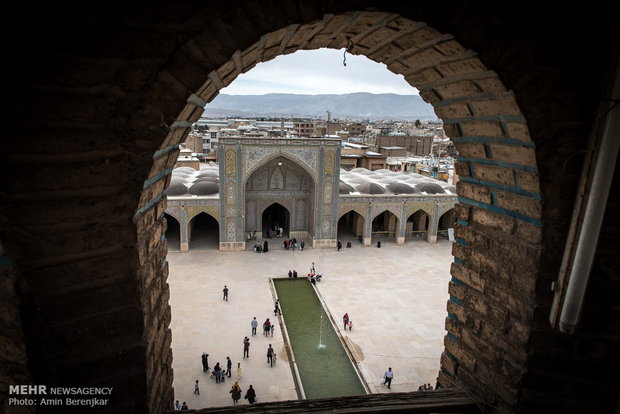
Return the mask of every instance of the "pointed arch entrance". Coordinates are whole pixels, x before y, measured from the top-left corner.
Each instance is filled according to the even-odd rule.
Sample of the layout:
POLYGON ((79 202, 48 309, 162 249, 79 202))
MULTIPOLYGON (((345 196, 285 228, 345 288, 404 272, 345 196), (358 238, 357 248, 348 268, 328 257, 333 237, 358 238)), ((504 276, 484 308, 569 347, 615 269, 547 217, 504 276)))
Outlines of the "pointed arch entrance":
POLYGON ((410 215, 407 219, 406 226, 406 238, 411 240, 422 239, 426 239, 429 227, 429 215, 425 211, 421 209, 410 215))
POLYGON ((364 217, 355 210, 351 210, 339 217, 337 231, 337 237, 345 246, 347 242, 362 241, 364 233, 364 228, 366 221, 364 217))
POLYGON ((166 221, 166 226, 165 237, 167 241, 168 251, 180 251, 180 236, 181 238, 180 229, 180 223, 176 218, 171 215, 164 213, 164 217, 166 221))
POLYGON ((190 249, 208 250, 219 249, 219 222, 212 216, 205 212, 200 212, 191 219, 188 224, 188 237, 190 249))
POLYGON ((456 221, 456 212, 454 208, 452 208, 441 215, 439 219, 438 226, 438 236, 445 237, 443 238, 448 238, 448 228, 454 228, 456 221))
POLYGON ((264 210, 262 214, 261 225, 262 233, 264 238, 272 238, 277 237, 288 238, 290 230, 290 214, 287 208, 286 208, 279 203, 273 203, 264 210))
POLYGON ((299 241, 313 235, 315 196, 315 183, 313 178, 304 167, 295 161, 285 156, 280 155, 267 160, 249 175, 245 184, 245 227, 248 239, 262 239, 276 236, 276 227, 282 227, 283 231, 282 237, 295 238, 299 241))
POLYGON ((375 217, 372 222, 372 241, 375 242, 381 241, 382 242, 397 242, 396 237, 398 236, 399 222, 398 217, 390 211, 386 210, 375 217))

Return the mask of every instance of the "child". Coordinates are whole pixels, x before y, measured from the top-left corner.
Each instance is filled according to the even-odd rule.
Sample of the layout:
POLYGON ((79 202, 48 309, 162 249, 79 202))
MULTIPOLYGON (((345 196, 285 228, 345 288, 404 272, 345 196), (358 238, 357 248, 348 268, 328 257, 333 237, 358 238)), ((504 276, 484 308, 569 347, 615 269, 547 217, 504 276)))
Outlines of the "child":
POLYGON ((270 329, 270 334, 272 338, 274 333, 275 328, 275 324, 271 324, 270 329))
POLYGON ((277 359, 275 351, 272 357, 272 363, 275 364, 277 359))
POLYGON ((349 328, 350 331, 352 328, 352 320, 349 320, 348 324, 349 328))

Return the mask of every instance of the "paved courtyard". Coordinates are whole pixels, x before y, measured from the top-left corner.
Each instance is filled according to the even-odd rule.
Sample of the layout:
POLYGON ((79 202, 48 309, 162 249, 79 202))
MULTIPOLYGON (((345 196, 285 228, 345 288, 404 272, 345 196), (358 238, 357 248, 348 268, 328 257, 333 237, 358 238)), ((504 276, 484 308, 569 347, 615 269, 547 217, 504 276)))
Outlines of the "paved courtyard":
MULTIPOLYGON (((335 321, 340 322, 345 311, 353 322, 353 330, 344 332, 340 323, 337 328, 350 345, 362 374, 372 393, 414 391, 423 383, 435 385, 443 343, 452 243, 444 239, 433 245, 417 239, 400 247, 387 241, 380 247, 365 247, 353 240, 351 248, 335 249, 313 249, 286 251, 275 245, 274 240, 268 253, 240 252, 220 252, 212 248, 198 246, 187 253, 170 251, 168 255, 170 270, 169 282, 171 292, 174 384, 175 398, 193 408, 233 405, 229 391, 236 377, 236 366, 239 361, 244 369, 240 383, 244 394, 250 383, 255 389, 260 402, 297 399, 293 375, 287 359, 279 323, 273 337, 262 337, 260 324, 267 318, 273 321, 273 296, 268 278, 286 277, 289 269, 297 271, 301 278, 307 274, 312 263, 324 277, 317 286, 335 321), (201 352, 208 352, 210 369, 218 362, 225 367, 227 355, 233 362, 232 378, 219 385, 201 370, 201 352), (382 376, 387 367, 393 367, 394 376, 391 391, 382 385, 382 376), (271 343, 279 358, 273 369, 267 364, 266 351, 271 343), (250 358, 243 359, 243 339, 247 335, 250 339, 250 358), (250 322, 255 315, 259 323, 258 335, 251 336, 250 322), (224 285, 229 287, 229 301, 221 299, 224 285), (194 395, 194 383, 199 379, 200 395, 194 395)), ((239 404, 248 404, 242 398, 239 404)))

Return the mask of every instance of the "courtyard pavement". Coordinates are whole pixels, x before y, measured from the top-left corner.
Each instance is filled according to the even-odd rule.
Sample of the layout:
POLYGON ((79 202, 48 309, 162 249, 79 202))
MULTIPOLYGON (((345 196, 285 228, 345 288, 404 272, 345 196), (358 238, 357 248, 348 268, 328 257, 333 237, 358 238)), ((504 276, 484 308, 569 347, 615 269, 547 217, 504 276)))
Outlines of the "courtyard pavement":
MULTIPOLYGON (((451 242, 443 239, 432 245, 420 240, 410 240, 403 247, 384 240, 381 247, 364 247, 352 238, 352 247, 341 249, 311 249, 287 251, 271 242, 269 252, 259 254, 249 250, 254 243, 248 243, 248 250, 243 252, 219 252, 210 244, 196 245, 188 252, 168 251, 170 296, 175 400, 186 403, 192 409, 233 404, 229 391, 236 378, 237 362, 242 364, 242 378, 239 382, 244 394, 250 383, 254 387, 260 402, 298 399, 292 372, 287 360, 281 328, 279 322, 273 337, 264 337, 261 332, 262 323, 267 318, 274 322, 273 305, 274 299, 268 278, 287 277, 288 270, 297 270, 300 277, 305 277, 314 261, 317 273, 323 274, 323 279, 317 286, 341 334, 352 350, 360 370, 372 393, 415 391, 423 382, 435 386, 443 344, 450 265, 452 261, 451 242), (217 385, 202 369, 200 355, 208 352, 210 370, 218 362, 225 367, 227 355, 233 362, 232 377, 217 385), (270 343, 276 351, 279 359, 273 368, 267 364, 266 351, 270 343), (383 372, 391 366, 395 374, 391 389, 382 385, 383 372), (346 311, 354 324, 352 330, 343 331, 342 316, 346 311), (250 337, 250 357, 243 359, 243 338, 250 337), (251 336, 250 322, 255 315, 259 323, 257 335, 251 336), (222 300, 224 284, 229 287, 229 301, 222 300), (199 379, 200 395, 194 395, 194 382, 199 379)), ((248 404, 242 397, 239 404, 248 404)), ((349 239, 343 238, 344 247, 349 239)))

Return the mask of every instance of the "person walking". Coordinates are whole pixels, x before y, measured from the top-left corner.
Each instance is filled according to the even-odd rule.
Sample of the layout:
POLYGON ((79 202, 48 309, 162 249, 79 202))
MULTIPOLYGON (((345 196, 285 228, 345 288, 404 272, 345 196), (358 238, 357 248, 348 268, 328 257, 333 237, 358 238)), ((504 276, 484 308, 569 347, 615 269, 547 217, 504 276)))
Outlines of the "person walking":
POLYGON ((304 250, 305 242, 302 240, 300 243, 300 251, 303 251, 304 250))
POLYGON ((208 354, 205 352, 204 351, 201 358, 202 360, 203 372, 207 372, 209 371, 208 358, 209 354, 208 354))
POLYGON ((229 290, 225 284, 223 291, 223 300, 228 301, 228 292, 229 290))
POLYGON ((349 323, 349 317, 348 313, 345 313, 343 317, 344 329, 345 330, 346 330, 349 323))
POLYGON ((342 247, 342 244, 340 240, 338 240, 337 243, 337 250, 340 251, 342 247))
POLYGON ((384 377, 385 381, 384 381, 383 385, 387 385, 388 388, 391 389, 391 383, 393 378, 393 374, 392 369, 390 366, 387 371, 384 373, 384 377))
POLYGON ((254 336, 256 335, 256 331, 258 324, 258 323, 255 316, 251 322, 252 334, 252 336, 254 336))
POLYGON ((270 336, 273 337, 275 329, 275 324, 271 324, 270 329, 270 336))
POLYGON ((232 362, 229 356, 227 356, 227 369, 225 373, 229 378, 231 377, 232 363, 232 362))
POLYGON ((235 406, 241 397, 242 391, 237 381, 236 381, 231 388, 230 392, 233 402, 235 406))
POLYGON ((240 363, 238 363, 237 370, 237 375, 238 381, 241 379, 242 375, 242 368, 240 363))
POLYGON ((274 312, 274 316, 281 315, 281 311, 279 305, 279 300, 276 300, 275 305, 274 312))
POLYGON ((249 357, 250 339, 246 336, 244 339, 243 344, 244 342, 243 354, 243 358, 249 357))
POLYGON ((268 336, 270 329, 271 324, 268 318, 267 318, 265 322, 263 324, 263 332, 264 336, 268 336))
POLYGON ((267 361, 270 365, 272 368, 273 364, 273 359, 274 351, 271 344, 270 343, 267 352, 267 361))
POLYGON ((250 404, 254 404, 256 401, 256 395, 255 390, 254 390, 252 385, 249 385, 249 387, 244 398, 247 399, 250 404))
POLYGON ((199 380, 196 380, 195 383, 194 394, 199 395, 200 395, 199 386, 199 380))

